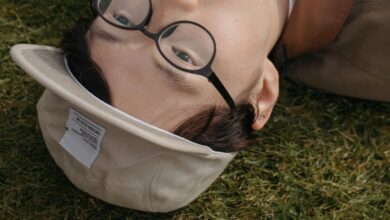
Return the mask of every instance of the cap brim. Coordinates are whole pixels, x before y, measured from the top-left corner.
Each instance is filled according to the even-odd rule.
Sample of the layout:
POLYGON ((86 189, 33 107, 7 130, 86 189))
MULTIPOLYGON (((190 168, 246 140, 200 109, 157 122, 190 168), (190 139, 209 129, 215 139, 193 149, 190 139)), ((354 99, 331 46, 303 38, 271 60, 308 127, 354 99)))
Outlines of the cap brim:
POLYGON ((140 137, 162 147, 183 152, 208 155, 213 154, 227 154, 234 155, 234 153, 229 153, 217 152, 206 146, 200 145, 146 123, 123 112, 102 101, 91 94, 72 78, 67 69, 65 63, 64 55, 60 49, 52 47, 37 45, 20 44, 12 47, 11 52, 12 59, 28 74, 44 87, 73 105, 87 113, 132 134, 140 137))

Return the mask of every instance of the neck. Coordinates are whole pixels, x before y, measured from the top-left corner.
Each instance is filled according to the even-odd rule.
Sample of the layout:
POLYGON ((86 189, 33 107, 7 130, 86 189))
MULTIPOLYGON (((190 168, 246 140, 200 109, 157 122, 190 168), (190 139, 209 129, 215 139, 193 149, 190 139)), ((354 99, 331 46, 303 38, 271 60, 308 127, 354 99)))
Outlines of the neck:
POLYGON ((285 26, 289 17, 290 1, 291 0, 274 0, 275 4, 277 8, 279 17, 278 18, 278 26, 280 31, 280 35, 285 26))

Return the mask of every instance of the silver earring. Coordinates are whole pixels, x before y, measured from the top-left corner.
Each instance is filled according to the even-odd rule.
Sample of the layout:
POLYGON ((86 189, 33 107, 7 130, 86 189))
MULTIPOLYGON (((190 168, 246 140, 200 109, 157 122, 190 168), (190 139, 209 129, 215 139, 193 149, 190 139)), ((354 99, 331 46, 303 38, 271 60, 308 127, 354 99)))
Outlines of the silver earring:
POLYGON ((264 113, 261 113, 261 110, 259 106, 258 109, 257 114, 260 119, 260 120, 264 120, 266 117, 264 113))

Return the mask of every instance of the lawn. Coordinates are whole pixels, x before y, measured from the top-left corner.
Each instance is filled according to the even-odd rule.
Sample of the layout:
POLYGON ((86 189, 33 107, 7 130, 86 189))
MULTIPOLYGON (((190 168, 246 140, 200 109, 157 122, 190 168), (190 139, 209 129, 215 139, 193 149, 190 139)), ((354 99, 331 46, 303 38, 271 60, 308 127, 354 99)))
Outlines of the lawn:
POLYGON ((71 27, 75 20, 81 16, 90 16, 88 1, 64 0, 0 0, 0 215, 0 219, 184 219, 368 219, 390 219, 390 104, 358 100, 327 94, 287 80, 282 80, 281 96, 270 123, 259 134, 261 141, 257 146, 239 154, 212 186, 190 205, 175 212, 164 214, 147 213, 116 207, 93 198, 75 188, 67 179, 51 158, 42 139, 37 123, 35 104, 44 90, 10 60, 9 51, 11 46, 18 43, 29 43, 51 45, 57 45, 63 31, 71 27))

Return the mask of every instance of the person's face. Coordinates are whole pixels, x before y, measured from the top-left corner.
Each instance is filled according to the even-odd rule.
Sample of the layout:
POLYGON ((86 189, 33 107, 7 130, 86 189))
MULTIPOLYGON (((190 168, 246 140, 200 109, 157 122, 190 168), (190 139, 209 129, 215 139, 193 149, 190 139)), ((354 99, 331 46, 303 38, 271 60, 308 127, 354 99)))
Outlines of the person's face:
MULTIPOLYGON (((200 24, 209 30, 216 40, 216 56, 212 66, 215 72, 237 104, 244 101, 248 101, 256 103, 268 118, 276 99, 278 86, 276 72, 272 64, 268 61, 267 56, 280 34, 284 18, 280 13, 286 11, 286 0, 169 0, 152 0, 153 14, 147 28, 149 32, 156 33, 169 24, 181 20, 189 20, 200 24)), ((98 17, 95 21, 88 34, 88 39, 93 59, 100 67, 107 81, 111 93, 113 106, 137 118, 161 128, 171 131, 181 122, 207 107, 218 105, 227 106, 224 100, 212 84, 205 77, 181 71, 172 66, 160 55, 154 42, 139 31, 132 31, 120 29, 105 22, 102 18, 98 17)))

